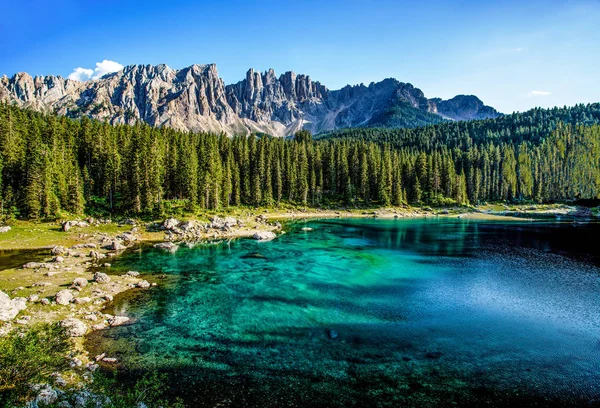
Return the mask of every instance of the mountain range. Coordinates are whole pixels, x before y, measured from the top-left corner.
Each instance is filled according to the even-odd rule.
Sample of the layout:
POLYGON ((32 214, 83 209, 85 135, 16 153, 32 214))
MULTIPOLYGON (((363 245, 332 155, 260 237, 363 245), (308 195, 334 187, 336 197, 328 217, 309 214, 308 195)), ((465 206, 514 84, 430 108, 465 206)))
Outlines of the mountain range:
POLYGON ((0 80, 0 101, 44 112, 51 112, 76 118, 86 116, 116 124, 131 124, 142 121, 154 126, 169 126, 180 130, 222 132, 228 134, 257 132, 280 136, 290 135, 303 128, 316 133, 351 127, 413 127, 438 123, 448 120, 465 120, 494 118, 501 115, 493 108, 485 105, 474 95, 458 95, 448 100, 426 98, 422 91, 409 83, 404 83, 391 78, 365 85, 346 86, 339 90, 331 90, 308 76, 287 72, 277 77, 273 69, 262 73, 249 69, 244 80, 227 86, 219 76, 215 64, 195 65, 178 70, 161 65, 131 65, 95 80, 80 82, 56 76, 32 76, 26 73, 18 73, 11 77, 3 76, 0 80))

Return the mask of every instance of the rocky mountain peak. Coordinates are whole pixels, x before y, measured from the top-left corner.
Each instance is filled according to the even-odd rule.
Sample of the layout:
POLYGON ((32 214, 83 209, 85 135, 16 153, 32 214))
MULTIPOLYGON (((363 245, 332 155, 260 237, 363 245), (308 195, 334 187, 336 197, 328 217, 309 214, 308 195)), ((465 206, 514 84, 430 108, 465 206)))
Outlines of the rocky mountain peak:
POLYGON ((237 83, 226 86, 219 76, 216 64, 196 64, 177 70, 160 63, 159 65, 128 65, 121 70, 87 82, 74 81, 57 76, 37 76, 33 78, 23 71, 10 78, 3 76, 0 80, 0 100, 42 111, 49 111, 73 117, 86 116, 115 123, 129 124, 142 121, 154 126, 168 126, 183 130, 235 133, 260 132, 284 136, 304 128, 315 133, 345 127, 383 125, 375 120, 399 104, 421 112, 438 114, 446 118, 460 120, 473 118, 492 117, 499 115, 494 109, 486 106, 476 97, 460 95, 448 101, 426 98, 421 90, 408 83, 403 83, 391 78, 365 85, 347 86, 334 92, 309 76, 288 71, 278 77, 273 69, 261 72, 249 68, 244 79, 237 83))

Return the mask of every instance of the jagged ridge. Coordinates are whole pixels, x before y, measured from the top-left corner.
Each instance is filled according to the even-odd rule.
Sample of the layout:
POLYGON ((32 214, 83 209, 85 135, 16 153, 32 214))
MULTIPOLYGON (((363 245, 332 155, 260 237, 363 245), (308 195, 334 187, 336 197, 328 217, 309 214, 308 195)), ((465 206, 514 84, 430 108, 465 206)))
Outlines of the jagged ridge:
POLYGON ((307 129, 315 133, 348 127, 367 126, 414 126, 439 122, 442 118, 456 120, 480 119, 499 116, 497 111, 485 105, 475 96, 459 96, 447 101, 426 98, 421 90, 391 78, 366 86, 362 84, 333 91, 308 76, 287 72, 277 77, 272 69, 262 73, 249 70, 244 80, 227 86, 219 76, 215 64, 195 65, 179 70, 160 65, 132 65, 94 81, 79 82, 56 76, 32 77, 26 73, 19 73, 10 78, 0 77, 0 100, 41 111, 53 112, 72 117, 87 116, 115 124, 132 124, 140 120, 154 126, 167 126, 182 130, 222 132, 229 134, 255 132, 262 132, 279 136, 289 135, 301 129, 307 129))

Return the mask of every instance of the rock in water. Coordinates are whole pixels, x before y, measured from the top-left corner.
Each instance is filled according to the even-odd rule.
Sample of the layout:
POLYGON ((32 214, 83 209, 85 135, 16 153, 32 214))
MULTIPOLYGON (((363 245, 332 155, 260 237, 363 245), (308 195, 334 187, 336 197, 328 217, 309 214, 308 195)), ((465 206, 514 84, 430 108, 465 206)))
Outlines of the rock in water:
POLYGON ((65 328, 67 334, 71 337, 81 337, 85 335, 87 331, 87 327, 85 323, 78 319, 72 318, 68 318, 60 322, 61 327, 65 328))
POLYGON ((438 359, 442 357, 443 355, 443 353, 439 352, 429 352, 425 354, 428 359, 438 359))
POLYGON ((264 241, 271 240, 275 238, 276 238, 276 234, 270 231, 261 231, 254 234, 253 237, 256 240, 264 241))
POLYGON ((327 331, 328 337, 333 340, 339 337, 339 333, 336 330, 330 329, 328 330, 327 331))
POLYGON ((147 289, 151 286, 149 282, 145 280, 142 280, 136 285, 138 288, 147 289))
POLYGON ((168 250, 172 252, 173 252, 178 249, 177 248, 179 247, 171 242, 162 242, 164 243, 159 243, 154 245, 155 248, 168 250))
POLYGON ((128 323, 130 320, 130 318, 126 316, 112 316, 108 321, 109 325, 112 327, 119 326, 128 323))
POLYGON ((252 252, 254 253, 249 253, 240 257, 243 259, 267 259, 265 256, 257 252, 252 252))
POLYGON ((73 294, 68 290, 61 290, 56 294, 55 299, 56 303, 62 305, 68 305, 74 298, 73 294))

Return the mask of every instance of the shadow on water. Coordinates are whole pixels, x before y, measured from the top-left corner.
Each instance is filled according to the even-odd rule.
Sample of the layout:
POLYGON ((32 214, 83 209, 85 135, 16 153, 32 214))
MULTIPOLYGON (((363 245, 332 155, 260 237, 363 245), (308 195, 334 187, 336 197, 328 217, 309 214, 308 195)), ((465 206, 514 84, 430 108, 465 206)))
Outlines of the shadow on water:
POLYGON ((86 343, 92 353, 106 352, 120 359, 122 381, 130 381, 144 371, 154 369, 167 373, 172 395, 183 397, 188 406, 316 407, 413 406, 591 406, 600 402, 600 349, 600 285, 597 254, 592 239, 600 230, 597 225, 524 224, 446 220, 319 220, 288 225, 289 233, 267 244, 242 239, 226 244, 181 248, 173 254, 142 246, 138 252, 124 255, 112 265, 116 271, 135 270, 165 274, 170 277, 156 290, 130 292, 116 297, 111 313, 128 314, 136 323, 90 334, 86 343), (299 229, 307 224, 315 229, 307 233, 299 229))
POLYGON ((37 249, 35 250, 0 250, 0 271, 21 267, 23 265, 28 262, 36 261, 40 261, 49 256, 49 250, 43 250, 37 249))

